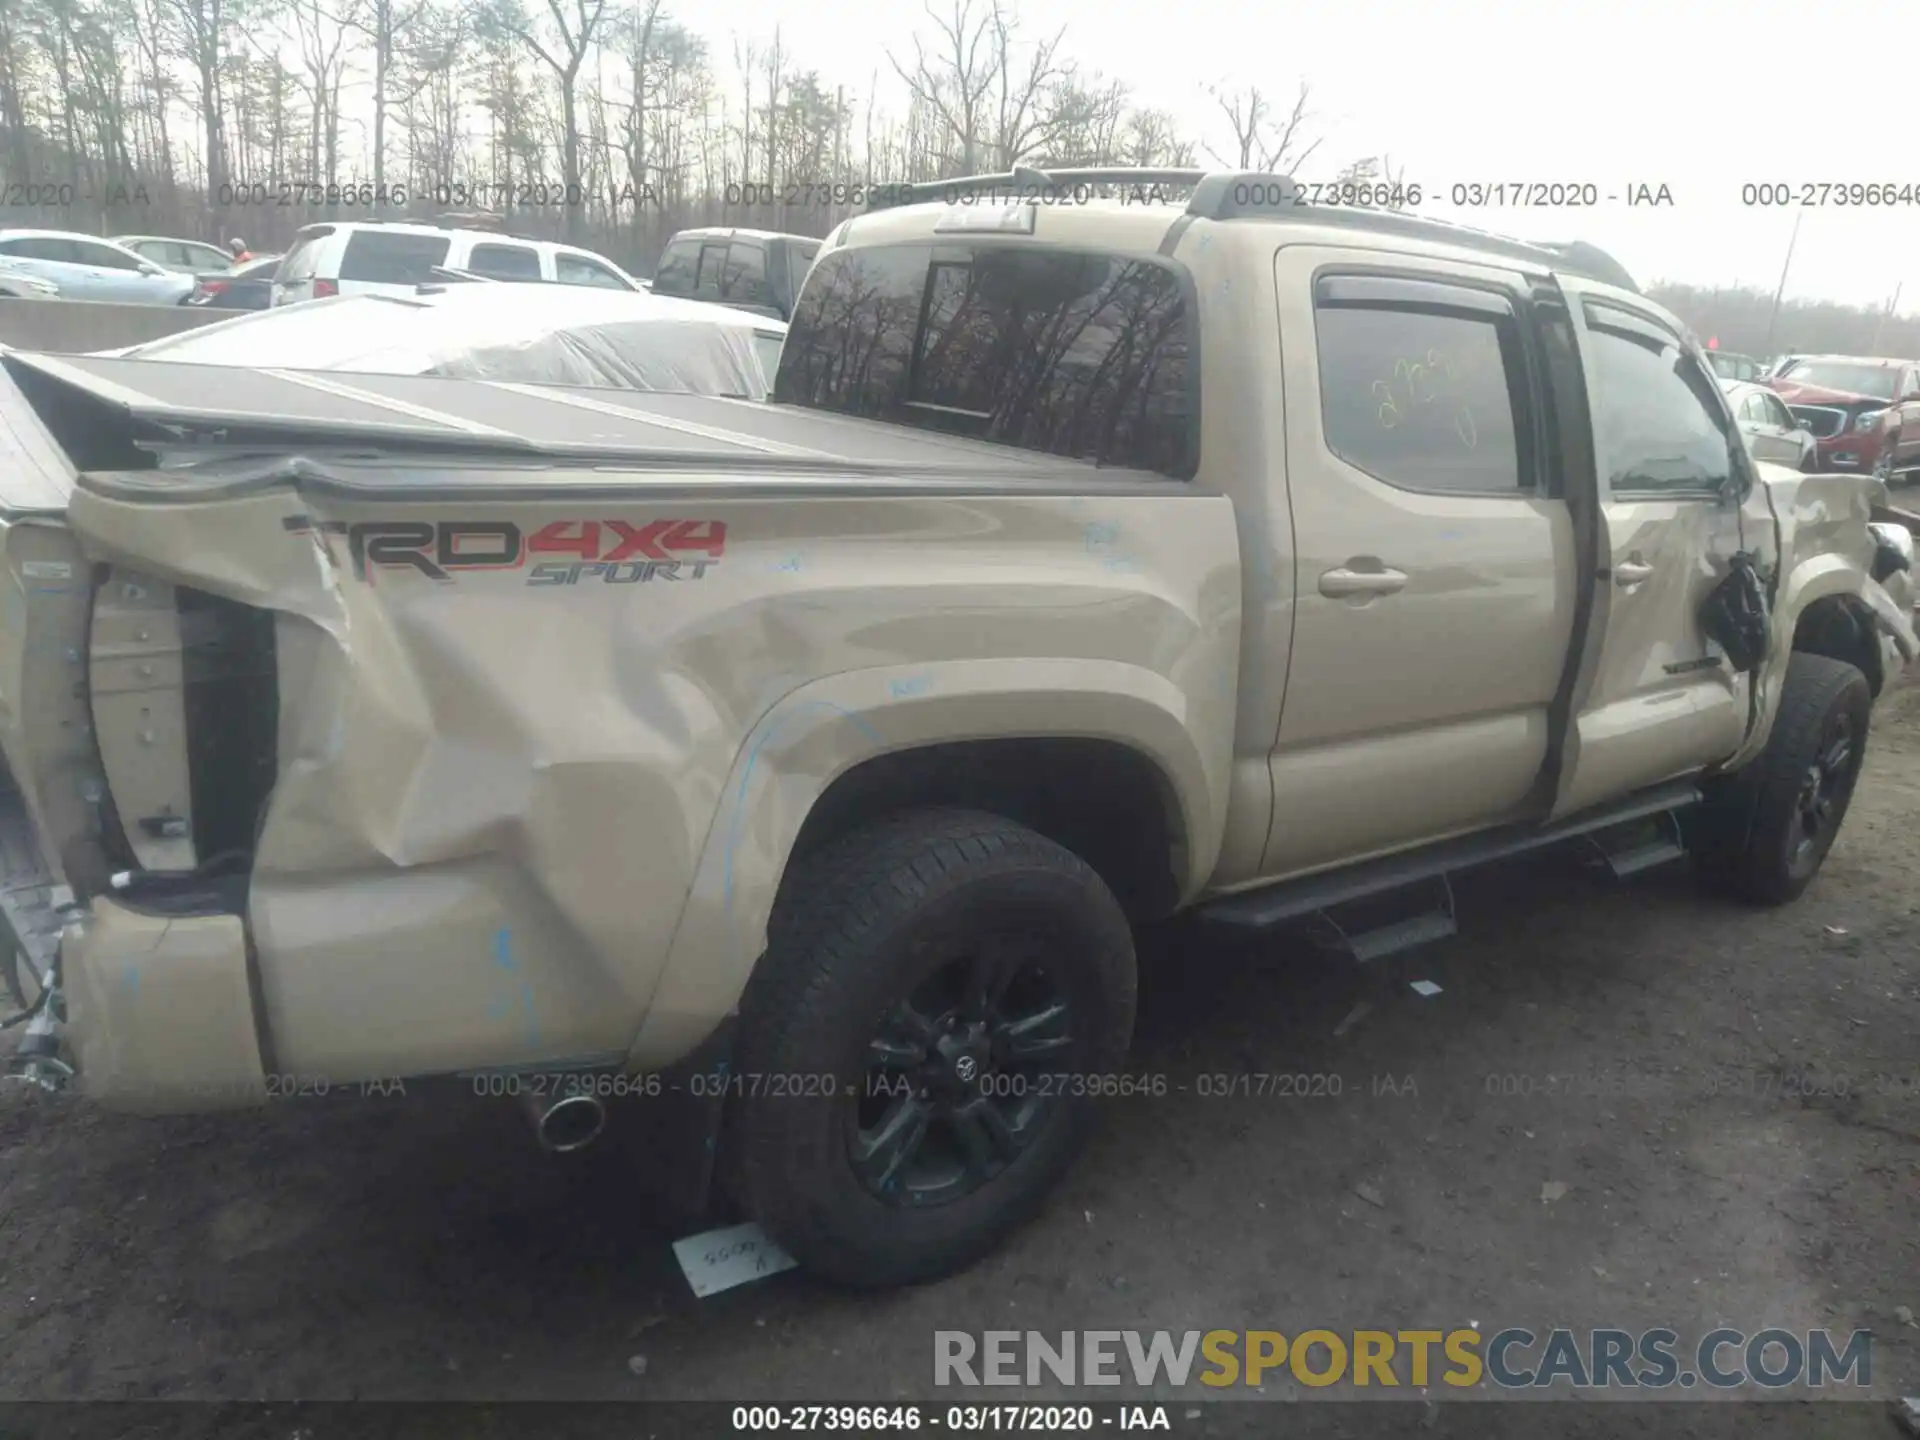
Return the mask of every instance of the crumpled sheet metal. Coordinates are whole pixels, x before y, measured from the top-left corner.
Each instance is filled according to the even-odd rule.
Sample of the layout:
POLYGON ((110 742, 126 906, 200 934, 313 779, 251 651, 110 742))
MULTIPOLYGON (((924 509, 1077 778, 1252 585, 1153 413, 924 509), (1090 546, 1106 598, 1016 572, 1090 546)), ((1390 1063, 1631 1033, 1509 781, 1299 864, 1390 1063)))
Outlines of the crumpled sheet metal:
MULTIPOLYGON (((259 839, 248 912, 277 1067, 341 1080, 383 1078, 400 1055, 411 1072, 628 1057, 671 960, 698 974, 674 984, 711 1025, 725 1016, 764 940, 763 923, 787 840, 831 773, 766 751, 747 798, 780 811, 729 816, 730 784, 758 727, 801 687, 846 683, 881 708, 852 699, 831 750, 838 765, 905 743, 988 734, 1017 709, 988 693, 995 683, 1025 686, 1022 725, 1075 700, 1033 693, 1061 664, 1137 671, 1167 738, 1193 753, 1168 764, 1195 791, 1196 829, 1217 837, 1227 784, 1240 590, 1232 507, 1223 497, 988 495, 706 499, 696 475, 661 500, 643 479, 626 499, 569 500, 565 481, 535 479, 513 499, 480 489, 405 504, 286 485, 222 499, 152 504, 80 491, 72 520, 102 556, 278 611, 281 730, 279 778, 259 839), (511 520, 525 537, 557 522, 643 525, 662 518, 725 523, 725 552, 700 579, 533 584, 525 567, 463 572, 444 582, 404 568, 355 577, 346 546, 323 527, 361 522, 511 520), (673 942, 690 903, 716 911, 718 942, 681 953, 673 942), (1129 565, 1118 567, 1086 538, 1094 525, 1126 540, 1129 565), (725 871, 731 884, 696 893, 695 876, 725 871)), ((1123 721, 1112 703, 1087 712, 1088 734, 1123 721)))

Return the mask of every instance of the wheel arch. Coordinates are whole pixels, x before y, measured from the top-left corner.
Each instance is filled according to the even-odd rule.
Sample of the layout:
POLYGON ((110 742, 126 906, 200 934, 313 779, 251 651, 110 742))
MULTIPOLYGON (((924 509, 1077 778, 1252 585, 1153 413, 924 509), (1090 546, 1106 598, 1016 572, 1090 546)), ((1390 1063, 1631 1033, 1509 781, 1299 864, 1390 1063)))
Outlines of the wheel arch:
POLYGON ((686 905, 629 1059, 636 1068, 657 1068, 691 1049, 734 1009, 765 946, 767 920, 793 859, 879 817, 912 808, 960 805, 1005 814, 1083 855, 1139 917, 1169 912, 1201 889, 1215 864, 1223 833, 1233 722, 1231 707, 1135 664, 1100 660, 1014 659, 951 662, 912 669, 892 667, 846 672, 802 686, 775 705, 749 733, 722 788, 686 905), (1085 787, 1097 787, 1098 804, 1086 807, 1085 787))
POLYGON ((1820 596, 1802 607, 1796 618, 1790 651, 1817 654, 1853 665, 1863 672, 1875 697, 1882 691, 1886 678, 1875 618, 1871 607, 1856 594, 1832 593, 1820 596))

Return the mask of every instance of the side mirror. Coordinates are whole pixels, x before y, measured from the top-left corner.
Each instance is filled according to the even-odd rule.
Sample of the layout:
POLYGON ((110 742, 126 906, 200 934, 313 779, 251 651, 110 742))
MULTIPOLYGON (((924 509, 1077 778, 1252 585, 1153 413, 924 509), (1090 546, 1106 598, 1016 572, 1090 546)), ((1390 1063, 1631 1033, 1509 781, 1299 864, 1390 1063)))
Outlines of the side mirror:
POLYGON ((139 273, 149 277, 158 276, 166 273, 163 268, 150 262, 142 262, 139 267, 139 273))

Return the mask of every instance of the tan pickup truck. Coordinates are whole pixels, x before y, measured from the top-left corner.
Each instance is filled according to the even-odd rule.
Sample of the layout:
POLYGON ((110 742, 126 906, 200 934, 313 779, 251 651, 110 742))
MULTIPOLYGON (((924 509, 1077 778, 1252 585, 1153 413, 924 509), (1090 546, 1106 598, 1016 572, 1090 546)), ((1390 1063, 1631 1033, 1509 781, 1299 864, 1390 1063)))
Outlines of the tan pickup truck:
POLYGON ((1104 1095, 1122 1092, 1136 1000, 1132 923, 1188 909, 1243 931, 1314 922, 1363 962, 1452 930, 1451 873, 1576 837, 1623 874, 1692 851, 1704 875, 1761 905, 1791 900, 1819 870, 1859 776, 1873 696, 1916 655, 1908 532, 1870 524, 1877 482, 1754 464, 1699 345, 1600 251, 1527 245, 1412 217, 1308 206, 1282 176, 1100 171, 932 186, 840 226, 806 278, 770 403, 481 382, 7 354, 0 384, 0 740, 18 794, 1 830, 23 1035, 14 1072, 125 1109, 191 1110, 415 1076, 465 1077, 527 1098, 551 1147, 591 1140, 611 1099, 695 1113, 679 1172, 723 1188, 807 1266, 848 1284, 904 1283, 969 1263, 1035 1209, 1084 1141, 1104 1095))

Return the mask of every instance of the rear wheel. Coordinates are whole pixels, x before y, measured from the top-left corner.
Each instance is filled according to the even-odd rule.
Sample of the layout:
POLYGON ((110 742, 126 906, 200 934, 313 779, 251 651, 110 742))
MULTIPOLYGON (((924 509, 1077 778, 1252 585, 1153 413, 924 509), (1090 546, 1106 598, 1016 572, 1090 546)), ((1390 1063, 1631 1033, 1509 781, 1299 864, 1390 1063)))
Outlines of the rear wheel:
POLYGON ((1796 899, 1818 873, 1845 818, 1864 759, 1872 697, 1867 677, 1852 665, 1820 655, 1796 652, 1791 656, 1777 715, 1765 750, 1741 770, 1714 781, 1705 803, 1690 820, 1696 857, 1709 880, 1754 904, 1777 905, 1796 899))
POLYGON ((798 1261, 823 1277, 854 1286, 887 1286, 935 1278, 974 1262, 1030 1217, 1088 1140, 1096 1117, 1097 1077, 1117 1073, 1126 1055, 1134 1017, 1135 973, 1131 932, 1119 904, 1096 874, 1074 854, 1014 822, 983 813, 944 811, 902 816, 835 843, 798 866, 769 925, 769 946, 743 1008, 738 1062, 747 1091, 729 1125, 741 1202, 798 1261))

